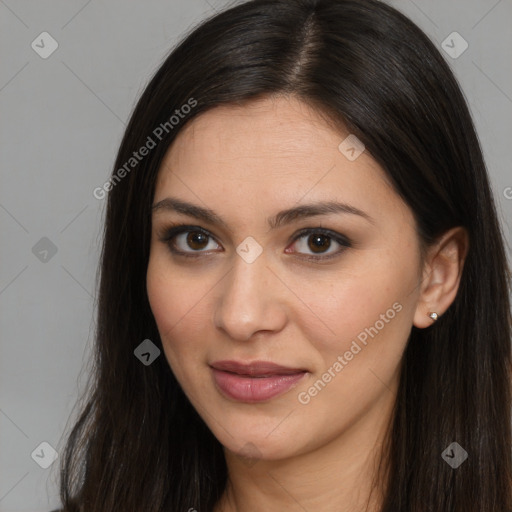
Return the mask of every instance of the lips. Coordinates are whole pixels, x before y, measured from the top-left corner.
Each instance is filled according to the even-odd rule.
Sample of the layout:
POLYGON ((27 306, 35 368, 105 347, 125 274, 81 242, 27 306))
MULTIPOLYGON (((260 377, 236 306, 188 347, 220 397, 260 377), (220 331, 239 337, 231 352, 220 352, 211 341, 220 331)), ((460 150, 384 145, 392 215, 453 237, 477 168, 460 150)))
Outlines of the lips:
POLYGON ((293 387, 308 373, 306 369, 288 367, 265 361, 259 361, 248 363, 233 361, 218 361, 211 364, 213 379, 219 391, 226 397, 238 401, 251 403, 265 401, 284 393, 293 387))
POLYGON ((218 361, 211 364, 212 367, 216 369, 242 375, 256 377, 280 375, 287 375, 294 374, 306 371, 305 369, 299 368, 294 368, 282 366, 271 362, 259 361, 249 363, 245 363, 234 361, 218 361))

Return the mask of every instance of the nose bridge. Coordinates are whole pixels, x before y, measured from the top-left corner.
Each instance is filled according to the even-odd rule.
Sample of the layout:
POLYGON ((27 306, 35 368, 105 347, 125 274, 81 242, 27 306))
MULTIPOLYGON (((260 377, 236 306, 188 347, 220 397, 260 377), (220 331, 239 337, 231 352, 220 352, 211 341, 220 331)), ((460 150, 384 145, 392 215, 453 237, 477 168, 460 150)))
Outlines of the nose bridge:
MULTIPOLYGON (((215 305, 215 323, 217 327, 223 329, 230 337, 242 340, 247 340, 256 332, 261 330, 272 331, 281 329, 284 324, 286 316, 284 310, 280 292, 274 275, 268 267, 268 261, 263 253, 251 261, 238 254, 233 257, 233 267, 226 277, 222 282, 222 288, 215 305)), ((241 243, 239 248, 247 248, 241 243)))

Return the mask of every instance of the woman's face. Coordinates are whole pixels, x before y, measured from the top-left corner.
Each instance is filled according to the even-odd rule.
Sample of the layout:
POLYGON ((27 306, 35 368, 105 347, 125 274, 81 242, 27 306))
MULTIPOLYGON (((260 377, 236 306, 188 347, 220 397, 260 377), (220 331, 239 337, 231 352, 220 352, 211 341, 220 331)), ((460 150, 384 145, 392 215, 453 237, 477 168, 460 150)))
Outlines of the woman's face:
POLYGON ((418 300, 421 275, 419 244, 412 213, 386 180, 385 174, 366 151, 359 155, 352 138, 341 144, 349 135, 332 129, 319 115, 297 99, 281 97, 256 101, 244 106, 222 106, 200 115, 182 130, 168 152, 159 173, 155 193, 147 290, 168 363, 192 404, 221 443, 232 452, 273 460, 294 456, 324 447, 357 431, 368 436, 388 417, 396 393, 400 362, 410 331, 418 300), (179 232, 168 233, 175 224, 188 226, 179 232))

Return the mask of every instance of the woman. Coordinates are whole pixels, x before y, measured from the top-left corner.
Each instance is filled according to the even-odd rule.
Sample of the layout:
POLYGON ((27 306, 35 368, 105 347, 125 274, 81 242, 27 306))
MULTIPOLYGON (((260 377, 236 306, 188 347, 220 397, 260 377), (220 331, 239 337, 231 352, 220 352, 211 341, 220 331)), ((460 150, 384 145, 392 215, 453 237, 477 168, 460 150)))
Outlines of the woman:
POLYGON ((374 0, 254 0, 226 10, 200 25, 169 55, 141 96, 124 136, 111 179, 94 194, 108 194, 99 296, 95 367, 83 410, 68 439, 61 469, 61 495, 64 511, 210 511, 219 512, 276 510, 413 512, 434 511, 511 511, 510 313, 504 245, 477 136, 459 86, 437 49, 415 25, 391 7, 374 0))

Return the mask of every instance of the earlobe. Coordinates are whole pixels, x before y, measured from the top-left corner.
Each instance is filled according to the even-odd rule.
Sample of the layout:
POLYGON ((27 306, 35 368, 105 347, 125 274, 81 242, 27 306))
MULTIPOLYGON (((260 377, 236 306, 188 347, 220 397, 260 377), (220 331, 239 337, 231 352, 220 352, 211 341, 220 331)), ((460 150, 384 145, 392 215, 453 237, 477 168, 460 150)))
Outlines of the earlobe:
POLYGON ((429 248, 424 267, 421 289, 413 321, 414 325, 419 328, 425 328, 433 324, 449 307, 456 297, 469 245, 469 238, 466 230, 462 227, 455 227, 445 233, 429 248))

